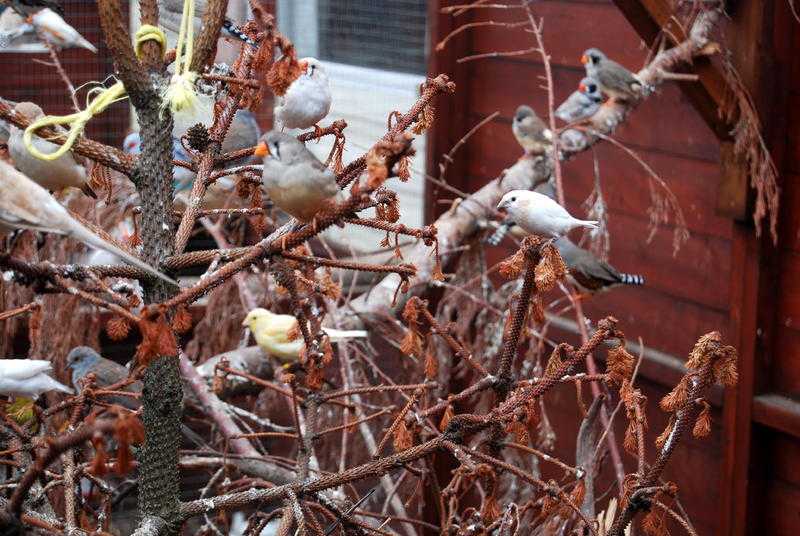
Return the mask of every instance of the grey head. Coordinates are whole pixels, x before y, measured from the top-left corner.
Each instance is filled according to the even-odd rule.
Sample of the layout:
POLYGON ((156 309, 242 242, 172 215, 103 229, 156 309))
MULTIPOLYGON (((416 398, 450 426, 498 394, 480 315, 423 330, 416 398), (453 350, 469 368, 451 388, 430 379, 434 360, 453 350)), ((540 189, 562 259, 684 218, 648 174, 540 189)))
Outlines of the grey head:
POLYGON ((85 346, 79 346, 72 349, 67 356, 67 368, 72 369, 72 378, 73 384, 77 386, 77 382, 88 374, 103 358, 93 349, 85 346))
POLYGON ((530 106, 524 105, 520 105, 517 109, 514 116, 514 122, 520 123, 526 119, 530 117, 538 117, 534 110, 530 106))
POLYGON ((276 160, 287 165, 300 160, 310 157, 317 159, 308 150, 303 143, 293 136, 276 130, 271 130, 263 135, 260 140, 266 144, 268 153, 264 158, 265 162, 268 160, 276 160))
POLYGON ((592 67, 599 67, 603 62, 607 60, 607 56, 603 52, 596 48, 589 48, 582 54, 581 61, 587 68, 592 67))

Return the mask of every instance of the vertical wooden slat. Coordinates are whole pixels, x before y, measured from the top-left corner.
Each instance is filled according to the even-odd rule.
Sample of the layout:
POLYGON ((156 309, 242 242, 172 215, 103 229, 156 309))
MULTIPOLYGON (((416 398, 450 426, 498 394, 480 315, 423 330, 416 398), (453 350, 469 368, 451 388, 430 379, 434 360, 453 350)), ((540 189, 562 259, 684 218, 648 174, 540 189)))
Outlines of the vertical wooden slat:
MULTIPOLYGON (((762 522, 759 518, 764 489, 763 472, 759 469, 760 451, 759 428, 753 426, 753 398, 765 390, 776 318, 775 305, 779 289, 776 284, 779 262, 779 251, 770 240, 768 220, 764 222, 765 235, 757 239, 751 224, 739 220, 734 225, 730 290, 730 329, 733 340, 740 352, 740 381, 735 389, 729 389, 726 395, 724 413, 724 442, 723 480, 721 484, 720 534, 727 536, 750 534, 762 522)), ((780 60, 790 56, 789 41, 781 37, 791 30, 791 18, 785 8, 769 2, 751 1, 737 3, 727 41, 732 51, 732 60, 751 95, 763 124, 763 134, 771 153, 781 172, 783 156, 786 152, 787 119, 774 110, 786 110, 789 69, 780 60)), ((741 173, 731 166, 728 171, 735 174, 741 173)), ((752 191, 748 203, 752 207, 752 191)))
MULTIPOLYGON (((427 134, 426 172, 433 177, 439 177, 439 164, 442 158, 469 129, 469 99, 467 79, 468 72, 467 64, 457 64, 457 59, 469 55, 471 48, 471 31, 464 32, 449 41, 443 50, 437 51, 435 45, 457 27, 470 21, 472 16, 470 11, 457 17, 440 12, 442 7, 458 3, 451 0, 435 0, 428 3, 429 76, 435 76, 441 73, 447 74, 456 85, 456 94, 440 97, 436 103, 436 121, 427 134)), ((446 181, 457 188, 464 188, 467 184, 467 155, 462 152, 448 165, 446 181)), ((425 221, 432 221, 448 208, 435 202, 440 194, 450 195, 429 182, 426 186, 425 199, 425 221)))

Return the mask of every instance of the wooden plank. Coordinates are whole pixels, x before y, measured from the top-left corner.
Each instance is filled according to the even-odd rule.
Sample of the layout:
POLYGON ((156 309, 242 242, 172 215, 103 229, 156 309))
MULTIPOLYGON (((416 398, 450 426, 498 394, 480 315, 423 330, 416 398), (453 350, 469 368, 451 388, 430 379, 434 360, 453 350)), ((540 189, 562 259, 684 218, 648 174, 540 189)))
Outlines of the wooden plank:
MULTIPOLYGON (((800 211, 795 207, 800 207, 800 175, 794 173, 788 174, 787 175, 781 196, 781 205, 780 238, 780 246, 786 249, 800 252, 800 211)), ((787 159, 792 162, 793 158, 787 159)), ((800 138, 796 141, 800 142, 800 138)))
MULTIPOLYGON (((753 397, 764 390, 768 372, 775 325, 775 305, 779 290, 775 282, 778 276, 777 263, 780 256, 767 237, 756 238, 751 225, 736 222, 732 264, 739 269, 731 271, 731 331, 734 335, 732 342, 739 350, 739 382, 735 388, 728 390, 725 407, 725 436, 724 467, 720 499, 720 535, 737 536, 748 534, 764 508, 763 476, 752 468, 751 460, 759 459, 759 438, 753 435, 753 397)), ((763 132, 769 149, 776 162, 782 167, 787 135, 786 120, 772 110, 786 110, 786 69, 775 59, 790 57, 793 53, 784 40, 772 37, 774 33, 792 32, 794 26, 786 4, 766 2, 738 2, 731 11, 731 24, 726 31, 732 54, 732 61, 751 95, 763 124, 763 132)))
POLYGON ((800 397, 800 369, 797 365, 800 360, 800 317, 794 317, 788 318, 783 314, 779 312, 779 316, 775 330, 774 358, 772 360, 772 365, 769 371, 769 389, 789 395, 800 397))
MULTIPOLYGON (((706 58, 696 58, 690 70, 700 76, 700 83, 688 82, 681 82, 680 87, 688 96, 709 126, 721 140, 729 139, 732 125, 719 116, 718 111, 728 91, 726 82, 721 72, 706 58)), ((671 3, 665 0, 614 0, 615 4, 649 46, 653 44, 661 29, 666 27, 679 43, 687 38, 682 28, 672 20, 674 10, 671 3)))
MULTIPOLYGON (((719 167, 711 162, 689 159, 637 148, 636 152, 655 172, 660 174, 675 195, 683 210, 689 231, 729 239, 731 226, 730 220, 714 214, 719 176, 719 167)), ((595 149, 597 156, 606 200, 612 211, 625 213, 647 218, 647 209, 651 204, 649 182, 651 177, 636 161, 616 147, 608 143, 599 143, 595 149)), ((497 120, 484 127, 469 140, 467 150, 471 156, 468 171, 470 181, 466 191, 475 191, 515 162, 523 153, 512 136, 510 124, 497 120)), ((568 199, 575 199, 581 202, 590 194, 594 183, 594 167, 591 152, 584 152, 562 165, 565 189, 568 199)))
POLYGON ((764 498, 765 509, 763 522, 759 528, 766 534, 773 536, 794 536, 800 533, 800 509, 798 505, 800 501, 800 488, 779 481, 771 482, 764 498))
POLYGON ((791 436, 796 440, 800 438, 800 402, 786 396, 775 393, 768 393, 755 396, 753 400, 753 419, 760 424, 782 432, 791 436))
MULTIPOLYGON (((433 126, 426 134, 426 173, 434 177, 439 177, 439 166, 443 155, 449 152, 458 141, 469 129, 468 105, 470 98, 467 80, 470 73, 468 65, 457 63, 457 59, 468 54, 471 37, 470 32, 464 32, 450 40, 444 50, 436 51, 436 44, 458 26, 471 21, 472 12, 456 17, 441 13, 441 7, 457 4, 452 0, 439 0, 428 2, 428 31, 430 42, 429 76, 435 76, 441 73, 447 74, 456 85, 456 94, 441 96, 436 103, 436 119, 433 126)), ((462 150, 447 167, 446 181, 451 185, 462 190, 465 186, 466 175, 465 171, 468 164, 468 153, 462 150)), ((449 207, 436 204, 440 192, 437 186, 427 182, 425 200, 425 221, 432 221, 449 207)))
MULTIPOLYGON (((611 58, 634 71, 642 67, 647 57, 647 50, 641 46, 641 39, 619 11, 610 3, 565 3, 559 0, 545 0, 532 3, 531 8, 537 20, 544 19, 543 36, 545 49, 551 57, 551 63, 583 69, 580 59, 584 51, 591 47, 599 47, 611 58)), ((472 54, 526 49, 535 46, 535 38, 523 27, 514 28, 500 27, 484 27, 475 29, 472 54)), ((525 20, 524 12, 516 10, 475 10, 483 12, 476 16, 476 20, 491 20, 499 22, 514 22, 525 20)), ((537 51, 517 58, 539 61, 540 57, 537 51)), ((473 63, 480 69, 484 59, 473 63)))
MULTIPOLYGON (((643 101, 613 136, 620 141, 680 156, 686 156, 715 162, 719 161, 719 146, 717 138, 694 109, 691 103, 674 82, 668 82, 659 88, 658 93, 643 101)), ((474 115, 484 117, 499 110, 503 118, 510 121, 517 106, 524 103, 530 105, 544 118, 547 113, 547 94, 539 77, 544 74, 543 66, 537 62, 524 62, 509 58, 495 58, 480 61, 479 76, 469 77, 471 99, 470 110, 474 115)), ((577 86, 584 73, 584 69, 553 64, 553 79, 556 105, 562 102, 577 86)))
POLYGON ((730 141, 721 141, 720 149, 721 179, 718 186, 719 190, 717 200, 717 214, 741 221, 747 219, 750 213, 748 204, 749 180, 746 165, 742 157, 734 153, 734 143, 730 141))

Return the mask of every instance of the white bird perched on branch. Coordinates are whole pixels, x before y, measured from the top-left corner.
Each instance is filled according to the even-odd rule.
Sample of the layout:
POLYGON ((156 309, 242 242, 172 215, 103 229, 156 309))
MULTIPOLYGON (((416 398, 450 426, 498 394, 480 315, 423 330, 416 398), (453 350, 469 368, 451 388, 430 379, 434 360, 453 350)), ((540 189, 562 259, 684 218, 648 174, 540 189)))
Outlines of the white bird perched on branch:
MULTIPOLYGON (((289 315, 273 313, 267 309, 255 308, 248 313, 241 325, 250 328, 259 347, 268 354, 274 356, 284 363, 290 363, 298 360, 301 351, 305 344, 299 328, 299 323, 296 317, 289 315)), ((366 338, 368 334, 362 330, 346 331, 323 327, 322 329, 332 342, 339 342, 352 338, 366 338)))
MULTIPOLYGON (((11 123, 8 130, 10 131, 8 149, 16 167, 25 175, 46 189, 53 191, 58 191, 70 187, 78 188, 91 197, 96 198, 95 194, 87 182, 86 169, 78 163, 74 154, 69 151, 54 160, 42 160, 30 153, 25 145, 23 137, 24 131, 11 123)), ((32 122, 44 117, 44 112, 39 106, 31 102, 20 102, 14 106, 14 111, 32 122)), ((37 136, 32 136, 32 143, 36 149, 43 153, 47 154, 55 152, 60 146, 37 136)))
POLYGON ((282 128, 294 128, 305 129, 316 125, 329 113, 332 101, 332 96, 327 74, 320 61, 312 57, 308 57, 298 61, 304 72, 295 80, 291 84, 284 95, 279 97, 275 112, 275 117, 282 128))
POLYGON ((58 391, 69 394, 73 394, 73 390, 57 381, 48 375, 54 370, 50 361, 25 359, 0 359, 0 394, 8 396, 23 397, 35 399, 43 393, 49 391, 58 391))
POLYGON ((514 190, 505 194, 496 209, 507 211, 510 220, 527 232, 547 238, 558 238, 579 227, 598 228, 598 222, 577 219, 568 213, 566 209, 552 199, 542 194, 526 190, 514 190))
POLYGON ((121 248, 99 237, 76 219, 52 196, 46 190, 4 161, 0 161, 0 229, 28 229, 70 236, 90 246, 107 251, 119 257, 127 263, 176 286, 175 281, 121 248))
POLYGON ((43 8, 31 16, 30 21, 40 37, 55 47, 60 49, 67 48, 84 48, 96 54, 98 49, 87 40, 74 28, 70 25, 56 12, 48 8, 43 8))

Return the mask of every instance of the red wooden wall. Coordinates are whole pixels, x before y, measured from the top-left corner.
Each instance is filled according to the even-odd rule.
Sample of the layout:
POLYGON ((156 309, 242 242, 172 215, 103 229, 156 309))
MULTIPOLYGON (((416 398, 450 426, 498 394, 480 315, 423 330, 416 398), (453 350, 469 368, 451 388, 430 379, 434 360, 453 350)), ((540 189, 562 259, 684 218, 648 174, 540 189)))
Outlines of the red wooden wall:
MULTIPOLYGON (((603 142, 596 149, 605 196, 610 209, 611 261, 620 270, 645 275, 646 287, 617 289, 592 299, 584 309, 594 320, 613 313, 630 340, 642 337, 647 348, 641 384, 649 401, 650 431, 655 436, 666 422, 656 403, 678 379, 687 353, 700 335, 717 329, 742 351, 742 386, 734 392, 713 394, 715 430, 706 441, 689 441, 678 450, 666 475, 680 486, 680 497, 699 534, 743 534, 758 531, 779 535, 800 533, 800 417, 795 400, 800 394, 800 284, 797 277, 800 266, 800 163, 800 24, 791 17, 788 4, 748 0, 734 5, 726 29, 735 62, 765 119, 765 136, 780 170, 784 189, 779 248, 756 238, 748 217, 739 222, 717 211, 720 181, 727 180, 720 165, 720 141, 676 84, 668 83, 636 110, 614 136, 639 154, 670 186, 683 209, 691 237, 673 257, 671 227, 665 227, 648 243, 649 187, 647 173, 619 149, 603 142), (720 407, 724 397, 727 407, 724 417, 720 407)), ((448 173, 448 182, 465 191, 475 191, 522 155, 510 131, 511 118, 518 104, 529 104, 546 117, 547 99, 540 56, 495 57, 459 64, 456 59, 474 54, 523 49, 536 45, 532 36, 521 29, 481 27, 455 37, 443 52, 432 52, 431 73, 446 72, 458 83, 457 95, 444 107, 429 140, 430 163, 447 151, 470 127, 497 110, 501 115, 471 138, 448 173)), ((551 58, 557 104, 573 91, 584 72, 579 60, 583 49, 595 46, 634 71, 641 67, 648 53, 640 37, 614 2, 547 0, 531 4, 537 17, 544 19, 545 46, 551 58)), ((525 14, 511 10, 475 10, 456 18, 440 13, 437 7, 459 3, 442 0, 430 9, 433 45, 456 26, 469 22, 521 20, 525 14)), ((592 153, 587 152, 562 166, 568 208, 577 215, 594 182, 592 153)), ((574 403, 574 393, 565 393, 555 421, 566 444, 558 444, 557 451, 571 460, 571 440, 580 418, 574 403)), ((658 5, 659 0, 615 0, 620 4, 658 5)), ((448 205, 429 200, 429 215, 448 205)), ((441 190, 432 194, 445 200, 451 195, 441 190)))
MULTIPOLYGON (((65 85, 53 67, 42 63, 51 61, 48 53, 0 53, 0 96, 13 101, 32 101, 41 105, 46 113, 57 115, 73 113, 74 109, 65 85)), ((62 65, 76 87, 91 81, 102 82, 113 70, 110 53, 105 45, 95 4, 84 0, 62 0, 66 21, 74 27, 88 40, 98 48, 97 55, 83 49, 68 49, 58 54, 62 65)), ((120 148, 129 124, 128 104, 123 102, 115 104, 87 124, 87 136, 120 148)), ((80 92, 79 105, 85 108, 85 91, 80 92)))

